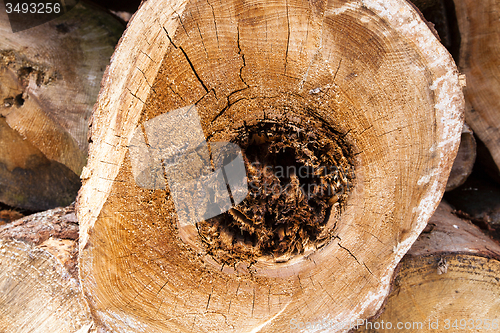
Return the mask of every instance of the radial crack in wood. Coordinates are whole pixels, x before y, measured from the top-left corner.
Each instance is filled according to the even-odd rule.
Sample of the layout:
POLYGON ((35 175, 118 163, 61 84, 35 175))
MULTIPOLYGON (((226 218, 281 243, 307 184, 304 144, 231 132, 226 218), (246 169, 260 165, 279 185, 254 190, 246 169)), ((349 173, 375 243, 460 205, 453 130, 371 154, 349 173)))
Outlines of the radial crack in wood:
MULTIPOLYGON (((129 24, 103 81, 103 88, 92 117, 92 141, 77 209, 80 222, 80 277, 95 320, 116 332, 200 331, 281 332, 290 329, 291 321, 317 321, 326 318, 336 323, 374 316, 388 293, 393 270, 425 226, 441 198, 458 147, 463 121, 464 103, 455 63, 414 9, 405 1, 321 2, 294 1, 260 2, 228 1, 223 3, 151 0, 144 3, 129 24), (176 211, 176 205, 199 200, 192 211, 203 210, 209 200, 230 203, 230 198, 193 196, 190 192, 178 194, 170 170, 173 152, 193 143, 192 162, 177 166, 177 172, 195 178, 207 170, 216 175, 215 162, 208 159, 200 134, 211 144, 228 142, 240 145, 248 179, 295 189, 317 181, 337 192, 344 186, 345 192, 317 196, 306 202, 297 191, 261 194, 255 201, 250 195, 224 215, 191 223, 182 222, 191 211, 176 211), (179 120, 169 132, 155 132, 171 118, 194 109, 199 120, 200 128, 190 127, 179 120), (322 165, 344 171, 326 177, 312 177, 322 165), (302 179, 294 171, 280 178, 276 169, 309 170, 302 179), (160 147, 157 143, 169 139, 174 143, 160 147), (267 177, 261 170, 265 167, 272 172, 267 177), (174 133, 186 141, 172 139, 174 133)), ((222 171, 228 191, 234 193, 222 171)))

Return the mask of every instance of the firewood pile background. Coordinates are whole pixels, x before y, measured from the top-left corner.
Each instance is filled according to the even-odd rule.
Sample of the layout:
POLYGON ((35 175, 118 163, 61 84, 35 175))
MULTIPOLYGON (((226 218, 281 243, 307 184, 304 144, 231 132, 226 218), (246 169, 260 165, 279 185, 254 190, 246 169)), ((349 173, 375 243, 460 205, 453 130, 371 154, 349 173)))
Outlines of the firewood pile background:
POLYGON ((78 2, 57 3, 64 12, 35 26, 28 3, 6 1, 0 10, 0 332, 451 332, 500 331, 500 1, 457 0, 327 0, 225 1, 170 0, 78 2))

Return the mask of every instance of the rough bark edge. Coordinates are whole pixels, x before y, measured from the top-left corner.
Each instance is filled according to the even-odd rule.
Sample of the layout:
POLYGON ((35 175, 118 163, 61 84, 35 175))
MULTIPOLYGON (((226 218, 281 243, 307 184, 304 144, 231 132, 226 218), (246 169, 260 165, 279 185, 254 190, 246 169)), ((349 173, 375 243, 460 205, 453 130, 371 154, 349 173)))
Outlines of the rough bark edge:
MULTIPOLYGON (((60 273, 60 277, 69 283, 74 285, 74 290, 79 290, 80 295, 79 300, 85 310, 85 313, 79 313, 87 318, 86 322, 74 333, 87 333, 94 324, 90 313, 90 309, 86 300, 81 292, 78 274, 77 258, 78 256, 78 222, 76 218, 74 204, 67 207, 61 207, 27 216, 6 224, 0 226, 0 243, 5 244, 10 244, 19 248, 30 249, 30 255, 37 255, 44 256, 50 260, 53 265, 53 270, 60 273)), ((60 283, 59 279, 53 283, 60 283)), ((73 317, 68 319, 72 321, 73 317)))
POLYGON ((78 224, 73 205, 67 207, 54 209, 27 216, 13 222, 0 226, 0 239, 6 239, 20 241, 36 247, 46 248, 45 250, 55 255, 50 251, 52 240, 70 240, 72 243, 67 254, 69 260, 60 261, 64 266, 72 277, 79 283, 77 259, 78 257, 78 224))
POLYGON ((477 226, 466 220, 455 215, 454 211, 450 205, 443 201, 423 232, 407 254, 408 257, 416 257, 439 253, 444 254, 471 254, 488 258, 492 258, 500 261, 500 244, 491 238, 486 234, 477 226))
MULTIPOLYGON (((395 0, 384 2, 373 0, 362 0, 356 3, 358 7, 365 7, 390 23, 392 27, 408 40, 414 41, 435 77, 430 89, 434 90, 436 98, 435 110, 437 119, 443 122, 437 133, 439 139, 435 151, 440 155, 441 163, 418 181, 420 185, 433 181, 423 199, 415 210, 420 212, 413 230, 394 247, 394 260, 387 268, 387 272, 378 289, 366 296, 364 301, 355 310, 348 310, 341 314, 347 320, 356 319, 370 308, 380 308, 389 291, 392 274, 396 266, 417 238, 436 208, 444 192, 448 176, 458 149, 463 121, 464 100, 459 81, 459 73, 451 56, 438 40, 420 16, 406 0, 395 0)), ((84 184, 78 198, 78 216, 81 224, 80 235, 80 252, 84 249, 88 241, 90 230, 93 226, 109 194, 113 183, 119 171, 119 165, 106 164, 100 161, 107 160, 122 161, 133 129, 139 118, 139 102, 144 103, 150 91, 150 83, 140 86, 135 93, 117 94, 128 82, 141 82, 149 72, 156 73, 161 63, 156 63, 145 71, 132 72, 137 57, 143 48, 164 53, 168 47, 167 35, 158 34, 160 38, 152 45, 145 40, 145 35, 137 32, 142 30, 137 28, 132 31, 130 23, 113 56, 110 67, 106 71, 98 101, 94 110, 92 136, 93 143, 89 147, 89 163, 82 173, 84 184), (98 125, 99 118, 113 118, 112 123, 108 126, 98 125), (119 115, 118 105, 126 105, 129 111, 123 115, 119 115), (107 182, 106 186, 101 186, 101 191, 96 190, 98 182, 107 182), (118 68, 126 68, 126 76, 118 72, 118 68)), ((154 1, 144 2, 130 22, 143 22, 142 17, 155 16, 154 1)), ((177 26, 174 19, 164 12, 160 18, 169 34, 173 35, 177 26)), ((170 4, 180 16, 188 0, 183 0, 170 4)), ((339 13, 352 8, 352 2, 337 11, 339 13)), ((170 8, 171 15, 175 11, 170 8)))
MULTIPOLYGON (((437 120, 441 120, 442 124, 438 133, 439 143, 435 150, 440 155, 440 163, 437 168, 419 179, 418 184, 424 184, 430 182, 433 177, 437 175, 418 206, 413 209, 419 212, 415 226, 394 248, 394 259, 383 278, 378 289, 369 294, 358 308, 357 314, 352 311, 346 311, 344 315, 347 321, 356 319, 370 307, 380 308, 389 293, 393 274, 390 273, 395 270, 397 265, 410 248, 424 228, 437 207, 443 195, 448 177, 459 146, 461 132, 463 125, 465 103, 459 80, 459 73, 451 55, 435 36, 413 7, 405 1, 405 5, 399 6, 392 4, 393 1, 361 0, 361 5, 369 9, 382 18, 391 23, 391 26, 409 40, 414 41, 428 65, 432 73, 438 74, 430 88, 435 92, 435 108, 437 120)), ((370 317, 376 314, 371 312, 370 317)))
POLYGON ((110 63, 105 72, 101 85, 101 90, 90 121, 89 139, 89 160, 81 175, 83 186, 79 193, 77 210, 78 218, 80 222, 80 252, 88 242, 88 232, 93 226, 101 209, 109 194, 113 183, 119 171, 119 165, 112 165, 101 161, 110 160, 120 161, 124 158, 131 135, 139 119, 140 111, 130 112, 124 112, 124 109, 137 109, 141 111, 152 85, 144 79, 151 73, 156 75, 162 62, 155 62, 143 50, 162 54, 162 58, 170 44, 167 35, 162 29, 166 29, 170 34, 174 34, 178 24, 173 16, 174 12, 180 16, 188 0, 179 0, 171 3, 171 8, 167 9, 160 15, 155 12, 154 1, 143 2, 130 21, 128 27, 118 43, 110 63), (130 29, 132 22, 143 22, 152 16, 161 16, 156 21, 160 27, 157 37, 145 36, 143 29, 130 29), (110 117, 112 115, 113 123, 105 126, 99 124, 98 119, 110 117), (149 67, 142 70, 136 66, 140 59, 149 62, 149 67), (125 94, 124 87, 131 82, 137 87, 136 91, 129 90, 125 94), (107 183, 104 190, 96 190, 102 181, 107 183), (147 39, 154 39, 154 43, 149 43, 147 39), (125 136, 117 135, 122 132, 125 136), (122 67, 126 73, 121 72, 122 67))

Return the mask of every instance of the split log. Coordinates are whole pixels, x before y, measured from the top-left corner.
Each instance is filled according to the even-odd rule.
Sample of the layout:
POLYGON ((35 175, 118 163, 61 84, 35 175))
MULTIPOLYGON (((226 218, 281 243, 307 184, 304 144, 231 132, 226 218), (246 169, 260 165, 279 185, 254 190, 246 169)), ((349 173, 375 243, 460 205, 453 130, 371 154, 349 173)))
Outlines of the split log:
POLYGON ((360 331, 389 332, 394 331, 399 323, 405 332, 436 332, 465 331, 469 332, 488 331, 498 331, 500 327, 500 288, 497 280, 500 275, 500 245, 487 236, 477 227, 468 222, 457 217, 451 213, 451 207, 443 201, 429 222, 427 229, 423 232, 402 261, 393 288, 382 313, 378 319, 366 323, 360 331))
POLYGON ((2 144, 0 171, 0 201, 12 206, 30 210, 42 210, 69 204, 75 200, 79 185, 79 175, 86 162, 88 120, 99 91, 101 78, 116 44, 123 31, 123 26, 112 16, 87 5, 80 3, 62 17, 30 29, 13 33, 5 11, 0 12, 0 140, 2 144))
POLYGON ((8 125, 5 118, 0 117, 0 200, 12 206, 33 210, 69 204, 74 201, 81 184, 78 176, 62 164, 48 159, 42 152, 8 125))
POLYGON ((0 307, 2 314, 0 318, 0 331, 8 333, 41 332, 39 333, 71 332, 86 333, 93 324, 88 307, 83 297, 78 280, 77 264, 78 242, 78 226, 73 207, 66 207, 52 210, 32 215, 0 227, 0 307))
POLYGON ((281 332, 290 329, 291 320, 303 322, 328 318, 337 323, 374 315, 388 293, 393 270, 425 226, 441 198, 457 150, 462 126, 463 97, 454 61, 411 5, 404 1, 322 2, 301 1, 213 2, 151 0, 144 3, 132 19, 111 61, 92 119, 88 166, 82 171, 83 185, 76 206, 80 224, 80 280, 96 321, 116 332, 225 331, 281 332), (179 191, 179 176, 196 181, 198 176, 219 174, 208 165, 208 149, 199 136, 206 137, 212 150, 214 168, 220 168, 215 142, 230 142, 242 148, 235 158, 246 162, 249 196, 226 212, 213 217, 211 200, 222 203, 233 186, 222 183, 225 196, 202 197, 194 204, 192 193, 179 191), (177 157, 171 153, 198 144, 197 153, 177 157), (175 159, 196 158, 187 164, 169 164, 175 159), (266 184, 275 185, 282 191, 268 193, 266 184), (213 218, 192 221, 186 217, 201 215, 213 218), (322 185, 330 191, 314 190, 322 185), (185 203, 187 210, 175 209, 185 203), (278 168, 288 173, 278 175, 278 168))
POLYGON ((459 67, 461 72, 466 74, 467 80, 467 86, 464 91, 467 103, 466 112, 466 121, 489 150, 497 166, 500 166, 500 58, 497 50, 500 43, 500 19, 499 15, 500 1, 493 0, 478 6, 473 1, 465 0, 454 0, 461 40, 459 67))
POLYGON ((467 124, 464 124, 462 131, 460 144, 456 159, 453 164, 451 172, 447 182, 446 191, 450 191, 459 187, 465 182, 472 172, 476 158, 476 141, 473 132, 467 124))

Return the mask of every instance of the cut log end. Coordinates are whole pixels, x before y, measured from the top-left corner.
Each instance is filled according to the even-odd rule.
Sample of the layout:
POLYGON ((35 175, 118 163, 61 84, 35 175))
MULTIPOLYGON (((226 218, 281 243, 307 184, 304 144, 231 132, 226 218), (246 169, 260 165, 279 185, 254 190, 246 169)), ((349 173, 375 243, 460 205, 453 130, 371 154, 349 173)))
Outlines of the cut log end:
POLYGON ((2 332, 15 333, 42 332, 41 333, 87 332, 92 325, 92 321, 88 306, 82 295, 78 279, 77 255, 78 251, 78 227, 73 207, 68 207, 51 210, 28 216, 0 227, 0 307, 2 311, 0 318, 0 325, 2 332))
POLYGON ((498 277, 500 273, 500 246, 474 225, 453 215, 451 207, 443 201, 425 229, 401 263, 399 271, 394 281, 393 289, 380 316, 365 323, 357 332, 393 332, 398 323, 403 323, 406 332, 444 332, 454 330, 478 331, 484 329, 498 330, 500 323, 498 318, 500 289, 498 285, 498 277), (474 324, 470 321, 474 317, 474 324))
POLYGON ((424 227, 441 197, 457 150, 462 127, 464 102, 456 68, 451 57, 411 6, 404 1, 326 3, 298 1, 292 5, 284 1, 272 5, 263 1, 249 5, 231 2, 207 4, 187 1, 145 1, 130 23, 110 66, 92 118, 92 143, 83 187, 78 198, 78 215, 81 222, 80 247, 80 279, 96 320, 115 331, 125 332, 130 323, 151 332, 230 330, 272 332, 288 330, 292 317, 305 322, 327 317, 340 322, 369 317, 377 311, 388 292, 393 269, 424 227), (195 178, 200 173, 195 164, 210 160, 210 175, 217 173, 215 158, 203 155, 206 138, 208 148, 220 141, 240 146, 246 165, 249 195, 240 202, 234 199, 231 182, 224 181, 235 202, 226 213, 185 224, 186 216, 198 210, 206 210, 208 200, 228 202, 227 196, 196 196, 189 192, 177 192, 169 167, 195 178), (192 163, 171 166, 172 152, 182 148, 191 138, 193 118, 199 123, 200 139, 195 146, 192 163), (193 117, 180 117, 171 130, 161 131, 167 120, 188 109, 197 111, 193 117), (265 184, 277 184, 280 192, 265 192, 265 184), (258 185, 259 195, 252 195, 252 180, 258 185), (330 194, 321 193, 321 186, 330 189, 330 194), (187 140, 170 139, 173 133, 187 140), (322 167, 332 174, 321 175, 322 167))

